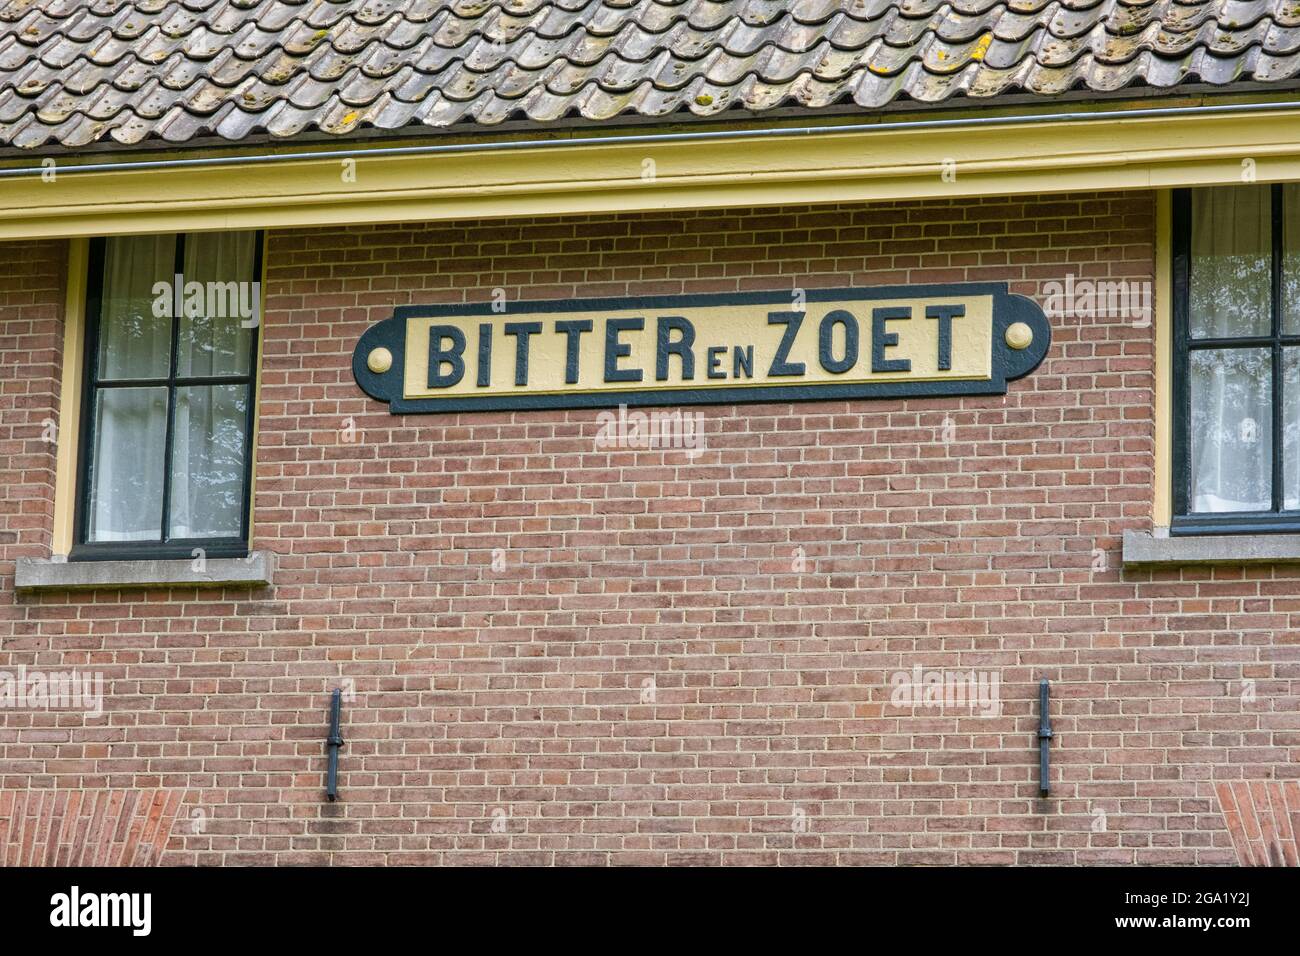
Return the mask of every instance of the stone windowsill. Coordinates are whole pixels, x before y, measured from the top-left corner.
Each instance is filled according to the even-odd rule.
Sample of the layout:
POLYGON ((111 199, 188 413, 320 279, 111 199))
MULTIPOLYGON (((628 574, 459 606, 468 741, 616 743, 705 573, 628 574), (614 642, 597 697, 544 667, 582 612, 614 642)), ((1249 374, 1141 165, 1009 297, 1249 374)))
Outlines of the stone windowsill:
POLYGON ((273 562, 269 551, 254 551, 244 558, 206 559, 202 571, 195 571, 193 559, 109 561, 76 561, 24 558, 17 559, 15 573, 15 589, 21 592, 64 590, 145 588, 156 587, 257 587, 270 585, 273 562))
POLYGON ((1122 558, 1124 568, 1170 567, 1184 565, 1226 565, 1300 563, 1300 534, 1218 535, 1205 535, 1170 537, 1166 528, 1157 528, 1154 533, 1126 530, 1123 537, 1122 558))

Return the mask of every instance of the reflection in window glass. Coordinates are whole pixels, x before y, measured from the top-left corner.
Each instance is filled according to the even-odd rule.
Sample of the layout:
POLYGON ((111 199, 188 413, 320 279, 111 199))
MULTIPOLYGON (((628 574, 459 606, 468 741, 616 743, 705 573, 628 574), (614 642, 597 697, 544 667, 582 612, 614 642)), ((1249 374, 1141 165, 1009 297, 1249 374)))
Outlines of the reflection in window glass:
POLYGON ((1293 335, 1300 334, 1300 184, 1287 184, 1282 187, 1284 234, 1281 286, 1282 290, 1280 316, 1282 334, 1293 335))
POLYGON ((1283 349, 1283 395, 1295 397, 1283 403, 1283 508, 1289 510, 1300 510, 1300 348, 1292 347, 1283 349))
POLYGON ((1272 273, 1271 222, 1271 187, 1258 185, 1198 189, 1192 191, 1192 226, 1189 301, 1189 332, 1195 338, 1267 335, 1271 333, 1271 277, 1272 273))
POLYGON ((101 381, 166 378, 169 374, 172 321, 167 314, 155 315, 155 285, 162 281, 172 286, 175 266, 175 236, 170 236, 116 237, 106 243, 99 333, 98 376, 101 381))
POLYGON ((95 397, 94 454, 91 470, 87 533, 88 540, 98 542, 148 541, 160 538, 167 407, 167 389, 163 387, 122 387, 100 389, 95 397))
POLYGON ((172 461, 171 536, 180 538, 227 537, 238 535, 241 527, 245 472, 244 457, 248 385, 220 385, 177 388, 172 461))
POLYGON ((197 296, 185 296, 178 326, 178 376, 242 375, 249 371, 250 343, 256 321, 257 297, 253 277, 256 234, 249 232, 234 233, 206 233, 187 236, 184 253, 184 279, 188 289, 201 291, 203 302, 201 310, 195 307, 197 296))
POLYGON ((1271 355, 1268 349, 1239 348, 1198 350, 1190 352, 1191 439, 1191 510, 1195 512, 1225 512, 1270 510, 1272 497, 1271 355))

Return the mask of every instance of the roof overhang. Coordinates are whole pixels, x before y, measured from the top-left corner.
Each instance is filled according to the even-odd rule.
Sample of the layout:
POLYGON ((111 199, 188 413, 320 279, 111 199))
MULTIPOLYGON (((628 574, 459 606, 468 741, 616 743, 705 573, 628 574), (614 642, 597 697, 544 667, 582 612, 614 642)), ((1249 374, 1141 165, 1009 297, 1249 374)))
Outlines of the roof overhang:
POLYGON ((1024 110, 1002 115, 985 109, 884 117, 704 130, 697 128, 524 138, 468 139, 282 149, 251 154, 214 151, 11 161, 0 174, 0 239, 85 236, 163 231, 297 227, 709 208, 815 204, 1159 188, 1250 181, 1300 180, 1300 101, 1286 97, 1216 100, 1146 100, 1094 108, 1024 110))

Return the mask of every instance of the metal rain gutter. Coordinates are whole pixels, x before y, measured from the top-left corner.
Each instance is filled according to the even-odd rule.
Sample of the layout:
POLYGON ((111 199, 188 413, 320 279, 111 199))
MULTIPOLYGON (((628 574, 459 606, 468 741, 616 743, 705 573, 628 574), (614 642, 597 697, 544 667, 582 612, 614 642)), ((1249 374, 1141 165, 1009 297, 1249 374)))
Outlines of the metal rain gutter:
MULTIPOLYGON (((826 126, 773 127, 754 130, 718 130, 559 139, 538 139, 483 143, 433 144, 399 147, 360 148, 304 153, 284 153, 99 163, 66 166, 54 165, 58 175, 119 171, 131 171, 269 164, 280 162, 507 151, 539 148, 556 149, 594 146, 725 140, 785 136, 832 135, 850 133, 964 128, 1004 124, 1042 124, 1066 122, 1092 122, 1194 115, 1266 112, 1300 108, 1300 101, 1136 109, 1097 113, 1074 112, 955 118, 826 126)), ((51 167, 41 165, 0 170, 0 178, 39 177, 51 167)))

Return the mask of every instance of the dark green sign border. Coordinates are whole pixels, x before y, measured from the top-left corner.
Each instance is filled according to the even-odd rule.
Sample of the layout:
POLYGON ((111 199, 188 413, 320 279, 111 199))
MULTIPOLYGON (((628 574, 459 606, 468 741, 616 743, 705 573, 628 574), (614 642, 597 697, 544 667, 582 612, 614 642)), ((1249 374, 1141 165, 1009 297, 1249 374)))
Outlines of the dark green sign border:
POLYGON ((414 317, 465 317, 547 313, 655 311, 678 312, 684 309, 728 305, 791 305, 791 290, 668 296, 547 300, 509 303, 505 312, 494 312, 490 303, 397 307, 393 316, 374 325, 361 336, 352 356, 352 371, 357 384, 369 396, 387 404, 392 414, 423 413, 683 405, 1005 394, 1008 382, 1027 375, 1041 363, 1051 343, 1050 324, 1040 307, 1030 298, 1008 292, 1007 283, 959 283, 843 289, 810 289, 805 294, 806 303, 993 296, 991 376, 988 380, 888 381, 728 387, 614 390, 534 395, 503 395, 403 398, 406 319, 414 317), (1016 321, 1030 326, 1033 340, 1025 350, 1015 350, 1006 344, 1005 330, 1016 321), (370 371, 365 358, 379 346, 391 350, 393 366, 381 374, 370 371))

